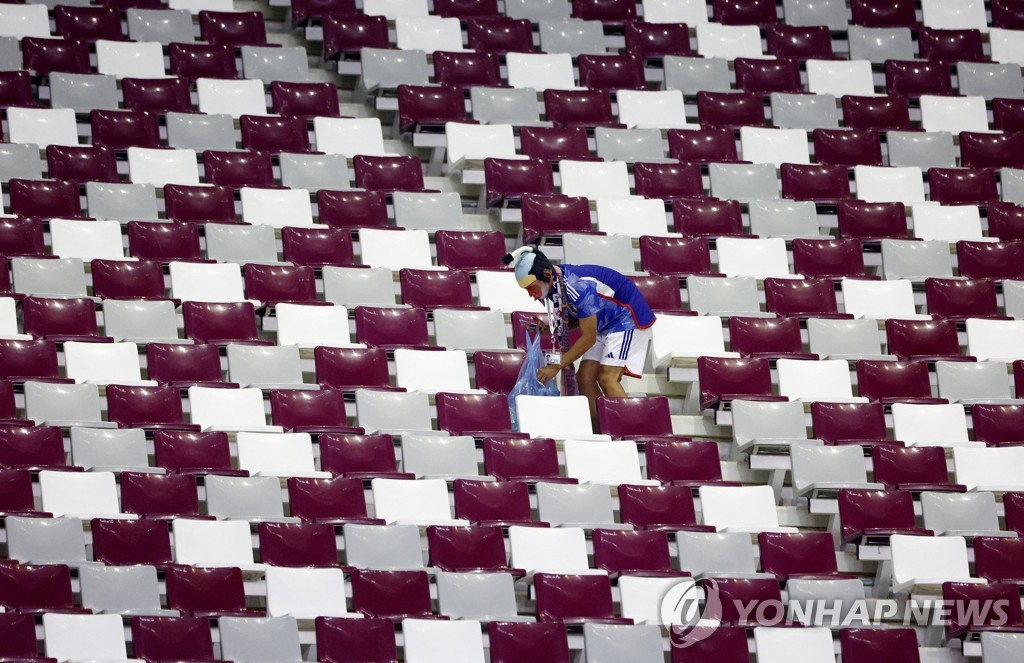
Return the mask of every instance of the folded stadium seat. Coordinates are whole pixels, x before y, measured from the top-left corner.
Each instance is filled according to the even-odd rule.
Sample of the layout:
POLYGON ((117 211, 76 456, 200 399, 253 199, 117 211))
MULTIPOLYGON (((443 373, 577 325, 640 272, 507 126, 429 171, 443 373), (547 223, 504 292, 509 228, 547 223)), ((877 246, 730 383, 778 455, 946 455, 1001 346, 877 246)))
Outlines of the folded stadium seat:
POLYGON ((2 651, 3 656, 15 659, 53 661, 57 659, 39 659, 35 635, 35 625, 33 616, 29 614, 22 614, 11 612, 0 617, 0 627, 5 635, 2 651))
MULTIPOLYGON (((484 571, 490 573, 510 573, 516 576, 521 576, 525 573, 521 570, 508 568, 508 560, 501 528, 496 525, 477 525, 460 527, 431 525, 426 528, 430 554, 430 565, 446 572, 455 572, 484 571)), ((531 523, 521 522, 515 525, 526 525, 531 523)), ((542 523, 532 523, 539 526, 547 526, 542 523)))
POLYGON ((418 308, 382 308, 363 306, 356 306, 355 311, 357 341, 371 346, 392 350, 398 347, 419 347, 424 348, 429 345, 427 331, 425 310, 418 308))
POLYGON ((359 424, 368 432, 428 432, 432 430, 427 394, 422 392, 405 392, 367 388, 355 390, 359 424))
POLYGON ((381 348, 345 348, 317 346, 314 353, 317 381, 325 388, 352 391, 359 388, 391 389, 387 366, 386 351, 381 348))
POLYGON ((766 126, 762 96, 753 92, 720 92, 702 91, 697 93, 697 101, 698 117, 704 132, 709 128, 736 128, 744 126, 766 126))
POLYGON ((690 237, 703 237, 714 239, 726 236, 739 236, 747 234, 743 228, 739 202, 732 200, 721 200, 713 198, 695 198, 691 199, 675 199, 672 206, 673 226, 674 231, 690 237))
POLYGON ((267 519, 278 521, 284 518, 284 513, 280 498, 280 486, 276 477, 228 477, 212 476, 205 480, 207 495, 207 513, 219 520, 235 520, 257 522, 267 519))
POLYGON ((464 224, 460 195, 454 192, 442 193, 394 192, 393 197, 395 224, 399 227, 408 230, 423 230, 431 233, 442 229, 449 230, 462 230, 464 224))
MULTIPOLYGON (((460 573, 443 572, 438 574, 437 581, 439 600, 439 611, 443 616, 464 620, 478 619, 489 622, 519 619, 516 606, 513 577, 507 573, 478 573, 474 572, 460 573)), ((479 630, 475 630, 471 637, 479 638, 479 630)), ((404 628, 409 628, 407 623, 404 628)))
POLYGON ((987 112, 981 112, 985 105, 985 99, 979 96, 965 97, 941 97, 930 95, 922 95, 920 100, 922 117, 922 128, 928 131, 988 131, 987 112))
POLYGON ((326 83, 273 81, 270 85, 273 112, 285 117, 297 117, 309 120, 315 117, 339 117, 339 106, 335 87, 326 83))
MULTIPOLYGON (((570 90, 576 87, 571 56, 567 53, 510 53, 506 54, 508 70, 507 77, 509 85, 516 88, 531 88, 538 91, 555 90, 570 90)), ((607 116, 611 115, 609 106, 607 116)))
POLYGON ((967 335, 967 352, 981 361, 1013 361, 1021 358, 1013 345, 1007 345, 1011 338, 1020 331, 1021 321, 1013 320, 997 320, 969 319, 966 323, 967 335))
POLYGON ((589 129, 600 126, 624 128, 624 125, 615 122, 612 112, 610 92, 603 90, 563 90, 550 88, 544 90, 544 103, 547 120, 551 122, 557 127, 581 127, 589 129))
POLYGON ((894 403, 892 407, 894 434, 896 438, 904 441, 911 446, 925 444, 951 447, 970 443, 966 429, 965 408, 962 404, 936 404, 894 403))
POLYGON ((297 117, 271 117, 243 115, 240 119, 242 146, 247 150, 275 154, 282 152, 307 152, 311 148, 305 120, 297 117))
POLYGON ((770 96, 772 111, 773 124, 779 128, 814 130, 821 128, 832 129, 838 129, 840 115, 836 105, 836 99, 834 95, 829 93, 818 93, 810 95, 773 92, 770 96))
POLYGON ((982 47, 981 31, 974 29, 938 29, 922 26, 919 31, 918 37, 921 59, 950 62, 980 62, 985 60, 982 47))
POLYGON ((202 40, 214 45, 226 44, 231 46, 252 45, 263 45, 268 43, 263 15, 259 12, 231 12, 199 11, 199 21, 202 40))
POLYGON ((187 10, 148 9, 131 7, 127 9, 127 20, 128 34, 131 39, 137 41, 156 41, 165 46, 175 42, 184 43, 191 43, 195 41, 195 36, 193 31, 191 15, 187 10))
POLYGON ((871 97, 867 96, 852 96, 848 95, 842 97, 843 115, 845 125, 853 129, 879 131, 889 131, 894 130, 907 131, 911 129, 908 102, 905 97, 892 95, 871 97))
POLYGON ((742 202, 750 202, 754 200, 779 199, 779 184, 775 165, 770 163, 752 164, 734 164, 710 163, 709 170, 712 197, 723 199, 730 199, 742 202))
POLYGON ((782 358, 777 360, 777 369, 779 373, 779 393, 793 401, 811 402, 821 400, 833 402, 862 402, 866 400, 863 396, 859 397, 853 396, 849 369, 845 360, 832 360, 806 361, 782 358))
POLYGON ((267 425, 262 403, 262 392, 256 388, 240 389, 220 389, 197 386, 189 386, 189 395, 192 421, 207 430, 279 432, 282 427, 267 425))
POLYGON ((431 55, 435 50, 448 51, 458 51, 462 50, 461 26, 458 18, 452 17, 430 16, 397 16, 395 20, 396 44, 400 50, 421 50, 431 55))
POLYGON ((1014 600, 1015 585, 1011 583, 974 584, 973 582, 942 582, 943 600, 960 612, 955 612, 945 630, 946 639, 969 638, 987 631, 1019 633, 1024 626, 1024 621, 1018 609, 1020 603, 1014 600), (1010 606, 1004 616, 993 616, 982 614, 976 616, 965 614, 966 605, 984 602, 991 604, 1005 602, 1010 606))
POLYGON ((434 7, 434 13, 439 16, 466 19, 478 17, 496 17, 500 16, 496 0, 444 0, 434 7))
POLYGON ((4 8, 0 16, 4 21, 10 21, 10 36, 21 37, 29 36, 46 37, 50 36, 49 19, 38 7, 14 6, 16 7, 4 8))
POLYGON ((269 187, 274 185, 270 154, 263 152, 244 151, 238 152, 227 152, 208 150, 203 152, 203 158, 205 170, 204 179, 211 184, 235 187, 269 187))
POLYGON ((719 255, 719 269, 729 277, 749 276, 760 279, 771 277, 785 278, 791 276, 784 240, 780 238, 772 238, 762 239, 750 237, 720 237, 716 242, 719 255))
POLYGON ((1012 582, 1019 579, 1021 573, 1019 552, 1021 548, 1021 541, 1017 539, 996 535, 998 536, 976 536, 973 542, 975 550, 977 575, 991 583, 1012 582))
POLYGON ((189 80, 183 77, 169 77, 162 79, 148 79, 126 78, 121 81, 124 98, 124 107, 128 110, 139 112, 145 112, 164 113, 172 111, 179 112, 189 112, 193 110, 189 95, 189 80))
POLYGON ((247 297, 261 301, 268 306, 284 303, 317 303, 313 268, 308 266, 284 265, 261 265, 253 263, 243 266, 247 297))
POLYGON ((856 367, 859 393, 872 401, 889 405, 894 403, 938 404, 948 402, 945 398, 933 398, 926 362, 920 361, 887 361, 859 360, 856 367))
MULTIPOLYGON (((265 612, 246 609, 242 573, 238 567, 201 568, 177 564, 166 567, 167 601, 170 608, 179 610, 185 616, 209 617, 218 616, 262 616, 265 612)), ((202 523, 209 525, 227 524, 248 527, 247 523, 202 523)), ((173 525, 178 528, 187 521, 177 518, 173 525)))
POLYGON ((200 661, 210 661, 214 659, 212 637, 210 633, 209 620, 197 616, 181 617, 133 616, 131 620, 133 650, 138 657, 149 660, 159 660, 167 658, 178 658, 200 661))
POLYGON ((910 239, 904 203, 898 202, 868 202, 857 200, 842 200, 837 204, 837 217, 840 237, 858 239, 862 242, 877 242, 883 239, 910 239))
MULTIPOLYGON (((194 224, 177 223, 128 221, 128 244, 131 255, 143 261, 157 261, 166 263, 174 261, 203 261, 197 228, 194 224)), ((161 288, 163 281, 161 272, 161 288)))
MULTIPOLYGON (((415 474, 419 478, 444 478, 450 480, 457 477, 469 477, 474 478, 480 476, 472 436, 450 436, 443 434, 425 432, 404 434, 402 444, 402 464, 405 471, 415 474)), ((399 486, 394 490, 409 490, 399 486)), ((428 490, 425 486, 422 490, 428 490)))
MULTIPOLYGON (((996 167, 1019 168, 1024 167, 1024 157, 1019 150, 1024 149, 1024 142, 1017 133, 997 133, 993 134, 967 131, 958 133, 962 164, 969 168, 981 168, 996 167)), ((1004 191, 1003 198, 1007 198, 1004 191)))
POLYGON ((588 144, 586 130, 582 127, 525 127, 521 127, 522 153, 532 159, 541 159, 552 163, 564 160, 581 161, 600 160, 590 154, 588 144))
MULTIPOLYGON (((13 274, 13 289, 21 295, 32 295, 62 297, 86 297, 82 259, 78 258, 55 259, 51 258, 15 258, 10 261, 13 274)), ((78 307, 73 303, 69 306, 73 310, 78 307)), ((36 303, 37 308, 46 302, 36 303)))
POLYGON ((149 565, 163 567, 171 563, 172 557, 169 527, 167 523, 159 520, 142 518, 137 520, 128 520, 97 518, 91 521, 93 537, 94 557, 96 561, 109 565, 149 565))
POLYGON ((510 159, 488 158, 484 160, 484 167, 487 207, 519 205, 524 194, 554 194, 554 182, 550 163, 541 159, 510 159))
POLYGON ((344 525, 343 530, 346 546, 346 561, 348 566, 356 568, 399 569, 424 569, 424 557, 422 553, 418 528, 414 525, 404 525, 394 524, 387 526, 348 523, 344 525))
POLYGON ((161 384, 168 384, 175 387, 184 387, 196 385, 212 387, 220 386, 229 387, 235 385, 225 382, 220 365, 219 353, 215 345, 166 343, 148 343, 147 348, 147 366, 149 376, 161 384))
POLYGON ((412 156, 371 156, 358 153, 353 159, 356 187, 387 193, 398 191, 424 191, 422 165, 418 157, 412 156))
POLYGON ((618 485, 624 483, 644 485, 650 483, 655 485, 659 482, 644 480, 641 475, 637 442, 629 440, 619 440, 604 442, 566 440, 564 444, 566 461, 566 474, 584 483, 593 484, 618 485))
POLYGON ((544 126, 548 124, 540 121, 540 105, 537 100, 536 90, 529 88, 487 87, 473 87, 469 89, 474 120, 487 124, 510 124, 517 127, 544 126))
POLYGON ((48 165, 48 172, 51 178, 82 185, 85 181, 117 182, 118 178, 115 154, 112 149, 104 147, 49 145, 46 149, 48 165))
POLYGON ((625 90, 645 90, 645 80, 643 70, 643 61, 641 57, 632 53, 627 53, 622 55, 607 55, 583 54, 579 56, 579 65, 580 85, 589 89, 614 91, 625 90))
POLYGON ((19 216, 36 217, 81 217, 81 209, 76 183, 68 181, 45 180, 26 180, 14 178, 9 180, 8 187, 11 199, 10 206, 11 213, 19 216))
MULTIPOLYGON (((581 527, 587 529, 599 528, 618 529, 630 529, 615 522, 611 500, 606 486, 598 485, 577 485, 543 482, 538 484, 538 513, 541 520, 551 523, 553 527, 581 527)), ((519 565, 513 556, 513 562, 519 565)))
POLYGON ((709 244, 707 239, 694 237, 664 237, 642 236, 640 240, 641 266, 643 270, 655 275, 687 276, 691 274, 712 274, 709 244))
POLYGON ((148 565, 118 566, 91 565, 80 569, 83 606, 97 613, 144 614, 150 616, 178 616, 177 611, 160 609, 160 594, 156 568, 148 565))
MULTIPOLYGON (((84 537, 81 530, 81 521, 75 518, 52 518, 46 517, 9 516, 7 520, 9 543, 9 558, 23 564, 66 564, 77 567, 86 562, 84 542, 84 537)), ((30 575, 20 580, 39 580, 48 584, 54 580, 53 573, 42 572, 34 578, 30 575)), ((0 601, 9 609, 18 607, 11 599, 9 593, 7 600, 3 600, 4 591, 0 588, 0 601)), ((13 581, 18 585, 19 578, 7 578, 7 583, 0 581, 0 587, 13 581)), ((65 582, 58 572, 56 579, 60 586, 65 582)), ((50 592, 40 591, 43 596, 50 592)), ((66 607, 71 607, 69 601, 66 607)))
MULTIPOLYGON (((355 523, 384 525, 382 520, 368 518, 361 479, 337 477, 329 479, 319 479, 296 477, 289 477, 288 482, 288 491, 291 516, 300 518, 305 522, 333 524, 355 523)), ((338 563, 335 550, 333 564, 338 563)), ((334 546, 332 537, 332 552, 334 546)))
MULTIPOLYGON (((595 130, 598 157, 608 161, 622 161, 627 162, 664 160, 664 151, 661 144, 661 133, 656 126, 648 128, 614 129, 599 127, 595 130)), ((655 99, 647 105, 652 115, 662 111, 655 99)), ((670 121, 663 121, 649 118, 654 125, 678 126, 670 121)), ((632 111, 626 107, 626 101, 619 101, 622 111, 633 115, 632 111)), ((640 118, 632 117, 628 120, 633 123, 640 118)))
POLYGON ((1024 439, 1021 430, 1021 419, 1024 412, 1019 405, 998 403, 975 403, 972 407, 972 421, 974 425, 974 436, 977 441, 984 442, 990 446, 1012 445, 1024 439))
POLYGON ((845 166, 849 167, 859 165, 882 166, 882 160, 881 147, 878 135, 871 131, 862 130, 832 129, 821 128, 813 130, 813 136, 816 161, 821 164, 845 166))
POLYGON ((239 466, 256 476, 265 477, 311 476, 315 478, 329 478, 329 473, 315 471, 313 459, 311 436, 309 432, 275 433, 240 432, 237 437, 239 466))
POLYGON ((689 37, 689 27, 684 23, 677 22, 659 23, 652 23, 645 15, 645 20, 629 20, 624 23, 625 40, 627 53, 635 54, 645 61, 660 61, 666 56, 693 56, 693 51, 690 46, 689 37))
POLYGON ((809 576, 822 579, 840 577, 837 567, 835 551, 831 536, 827 533, 821 532, 783 533, 769 532, 762 532, 757 535, 763 572, 775 575, 781 583, 791 579, 809 576))
MULTIPOLYGON (((174 298, 197 303, 208 302, 241 303, 245 301, 240 266, 234 263, 197 263, 173 261, 169 264, 171 279, 171 293, 174 298), (210 287, 213 282, 219 282, 219 287, 210 287)), ((252 334, 253 339, 257 336, 252 334)))
POLYGON ((948 66, 944 63, 921 61, 887 60, 885 64, 886 88, 888 94, 909 97, 920 97, 924 95, 952 95, 952 89, 948 66))
POLYGON ((877 0, 853 0, 851 4, 853 25, 872 27, 905 27, 916 28, 918 24, 915 15, 913 3, 906 0, 899 0, 894 3, 884 3, 877 0))
POLYGON ((773 17, 767 26, 767 54, 782 58, 791 58, 797 60, 805 60, 813 58, 827 59, 833 57, 833 51, 828 26, 820 24, 812 25, 790 25, 776 24, 773 17))
POLYGON ((972 0, 962 3, 956 3, 945 0, 924 0, 922 4, 923 16, 923 25, 931 28, 942 29, 970 28, 984 31, 988 29, 988 25, 983 3, 977 0, 972 0))
MULTIPOLYGON (((503 16, 474 16, 466 19, 468 47, 478 52, 504 56, 509 53, 531 53, 535 51, 532 35, 532 25, 529 19, 524 18, 516 19, 503 16)), ((435 57, 435 78, 438 71, 435 57)))
POLYGON ((539 24, 540 50, 549 53, 561 53, 576 57, 583 54, 605 54, 603 27, 602 21, 594 20, 584 20, 577 18, 559 18, 542 16, 537 18, 539 24))
POLYGON ((473 353, 477 387, 491 393, 498 393, 507 394, 515 384, 522 364, 525 358, 525 353, 518 351, 486 351, 482 350, 473 353))
POLYGON ((969 318, 1000 318, 996 297, 995 285, 994 281, 982 278, 974 279, 948 279, 930 278, 925 280, 927 308, 932 317, 952 319, 960 322, 969 318))
POLYGON ((953 143, 953 135, 949 132, 889 131, 886 136, 889 147, 889 165, 897 167, 908 166, 915 166, 923 168, 940 167, 956 167, 956 149, 953 143))
POLYGON ((750 628, 766 623, 777 623, 783 616, 779 583, 774 577, 759 575, 753 578, 741 577, 722 577, 707 581, 708 586, 713 582, 723 600, 722 623, 750 628), (737 608, 742 605, 756 608, 745 617, 741 616, 737 608))
POLYGON ((507 401, 497 394, 466 394, 443 392, 438 392, 435 396, 438 412, 438 427, 454 435, 471 435, 475 437, 519 437, 512 433, 507 401))
POLYGON ((56 109, 73 110, 77 113, 85 114, 94 109, 117 110, 117 89, 115 76, 107 74, 73 73, 54 73, 50 75, 51 106, 56 109))
POLYGON ((817 402, 810 405, 815 438, 823 440, 827 444, 841 445, 856 444, 866 447, 888 444, 903 444, 888 438, 885 425, 884 408, 880 402, 858 403, 837 403, 817 402))
POLYGON ((12 425, 0 429, 0 463, 4 468, 29 469, 35 470, 44 469, 67 469, 67 463, 64 458, 63 445, 57 445, 59 427, 53 426, 12 425))
POLYGON ((968 537, 985 536, 999 536, 1004 535, 1015 538, 1013 534, 1000 532, 994 494, 990 492, 983 492, 959 494, 941 493, 926 493, 921 494, 921 501, 924 526, 940 535, 956 535, 968 537))
MULTIPOLYGON (((449 86, 461 90, 464 94, 468 88, 480 86, 485 87, 500 87, 501 83, 498 54, 489 51, 477 53, 456 51, 454 52, 438 50, 433 53, 434 78, 436 83, 443 87, 449 86)), ((464 107, 461 118, 465 118, 464 107)))
POLYGON ((362 48, 384 49, 389 47, 387 20, 384 16, 329 12, 323 16, 323 43, 325 61, 339 59, 358 58, 362 48))
POLYGON ((453 484, 453 493, 456 518, 469 521, 474 525, 489 526, 529 525, 542 526, 547 524, 534 521, 531 516, 527 484, 519 482, 476 481, 465 479, 456 479, 453 484))
POLYGON ((781 182, 783 198, 812 201, 817 203, 834 204, 843 199, 849 199, 851 195, 848 168, 842 165, 830 165, 783 163, 781 167, 781 182))
POLYGON ((834 656, 831 633, 828 627, 810 627, 797 630, 781 628, 772 628, 768 626, 760 626, 754 629, 755 644, 758 648, 760 658, 766 663, 773 663, 785 661, 796 654, 805 657, 809 661, 824 662, 832 660, 834 656))
POLYGON ((730 347, 744 357, 765 357, 769 359, 787 358, 817 360, 817 354, 803 352, 799 321, 795 318, 747 318, 739 316, 734 316, 729 319, 730 347))
POLYGON ((942 206, 924 203, 919 203, 912 206, 915 221, 914 236, 927 242, 938 241, 950 244, 963 241, 982 241, 982 231, 978 206, 972 205, 942 206))
POLYGON ((636 194, 648 198, 656 198, 667 199, 670 203, 677 198, 704 197, 704 191, 699 166, 695 163, 653 163, 639 162, 634 165, 635 186, 636 194))
POLYGON ((259 80, 231 80, 200 77, 195 82, 198 93, 198 108, 200 112, 210 114, 225 113, 236 119, 243 115, 267 115, 267 106, 263 91, 263 83, 259 80))
POLYGON ((1021 489, 1020 482, 1016 473, 1021 465, 1022 451, 1018 446, 997 447, 962 449, 954 453, 955 478, 967 486, 968 490, 974 491, 1001 492, 1021 489))
POLYGON ((395 642, 395 630, 393 622, 389 619, 377 618, 352 619, 348 617, 317 617, 315 621, 317 650, 325 657, 339 660, 351 654, 368 659, 378 659, 382 660, 397 658, 397 648, 395 642))
POLYGON ((47 299, 31 296, 23 300, 23 316, 24 332, 38 338, 44 338, 54 341, 65 341, 74 340, 90 342, 107 343, 111 341, 110 337, 98 335, 96 317, 96 305, 91 299, 78 298, 47 299))
MULTIPOLYGON (((182 568, 197 567, 216 568, 233 572, 222 580, 234 584, 234 576, 238 578, 238 596, 242 595, 239 567, 257 571, 261 568, 253 563, 253 554, 248 522, 243 521, 213 520, 201 520, 177 517, 171 522, 175 538, 174 555, 176 565, 189 565, 182 568)), ((211 582, 202 582, 199 577, 191 577, 192 582, 202 585, 202 591, 213 593, 218 586, 211 582)), ((232 600, 232 591, 222 591, 215 594, 229 604, 232 600)), ((182 567, 169 567, 167 571, 168 583, 171 579, 171 572, 182 567)), ((168 596, 169 606, 187 610, 173 604, 175 600, 168 596)))
POLYGON ((45 654, 55 660, 76 656, 91 656, 97 659, 108 659, 115 660, 125 658, 127 649, 122 619, 119 615, 92 615, 44 614, 42 620, 45 632, 44 643, 45 654))
POLYGON ((697 50, 700 55, 706 57, 724 58, 731 60, 738 58, 758 58, 764 55, 761 46, 760 32, 755 25, 723 25, 719 23, 710 23, 697 22, 697 50))
POLYGON ((924 320, 930 317, 917 313, 913 300, 913 294, 910 279, 905 279, 882 281, 867 281, 844 278, 841 283, 844 299, 844 304, 847 314, 859 317, 878 319, 924 320))
POLYGON ((735 400, 781 401, 788 400, 784 397, 772 395, 769 365, 767 360, 759 358, 738 358, 714 357, 703 355, 697 359, 698 379, 701 386, 701 409, 725 407, 728 402, 735 400))
POLYGON ((172 430, 198 430, 198 428, 184 422, 181 400, 177 387, 169 385, 149 387, 134 387, 121 384, 110 384, 106 390, 109 419, 123 427, 141 428, 153 430, 167 429, 172 430))
POLYGON ((737 487, 704 485, 699 488, 704 524, 714 526, 720 530, 749 532, 772 531, 793 531, 789 528, 780 528, 775 507, 775 499, 770 486, 757 486, 737 487))
MULTIPOLYGON (((842 534, 842 544, 888 545, 889 537, 895 534, 901 534, 917 536, 933 536, 930 530, 918 528, 915 521, 912 493, 910 489, 899 489, 893 490, 894 486, 888 486, 889 490, 841 489, 838 494, 838 505, 842 534)), ((928 448, 922 448, 909 451, 923 451, 928 448)), ((876 450, 876 462, 879 457, 876 450)))
POLYGON ((381 48, 364 47, 360 50, 362 85, 370 95, 380 95, 393 96, 396 87, 401 84, 418 85, 427 85, 431 71, 427 61, 426 52, 422 50, 394 50, 387 47, 381 48))
POLYGON ((761 164, 768 163, 778 166, 784 163, 797 164, 810 164, 806 132, 798 129, 772 129, 742 126, 740 130, 740 141, 744 159, 750 161, 761 164))
POLYGON ((878 446, 873 449, 873 466, 876 480, 884 484, 888 490, 903 490, 915 492, 930 491, 964 492, 965 486, 951 483, 947 474, 944 449, 939 446, 900 447, 892 445, 878 446))
POLYGON ((227 349, 229 379, 245 387, 256 387, 262 389, 284 388, 291 389, 317 389, 318 385, 310 385, 302 383, 302 376, 299 349, 294 346, 254 346, 242 344, 229 343, 227 349))
POLYGON ((627 624, 633 621, 614 616, 609 576, 602 574, 579 575, 564 573, 552 573, 544 571, 534 575, 534 586, 537 596, 537 605, 536 609, 538 621, 545 622, 555 621, 570 625, 581 625, 585 623, 596 622, 612 624, 627 624))
POLYGON ((828 239, 809 239, 798 237, 792 240, 794 271, 810 279, 828 278, 837 279, 846 277, 855 278, 878 278, 866 275, 861 242, 854 238, 828 239))
POLYGON ((238 74, 234 53, 231 47, 227 45, 199 44, 186 43, 173 43, 168 46, 169 60, 169 71, 172 75, 180 77, 192 83, 201 78, 211 78, 226 79, 235 78, 238 74))
MULTIPOLYGON (((165 519, 179 516, 188 517, 205 517, 199 515, 199 505, 195 478, 186 474, 159 474, 132 472, 122 472, 121 477, 121 494, 123 511, 145 517, 146 519, 157 518, 165 519)), ((173 465, 167 464, 168 469, 175 469, 173 465)), ((224 442, 226 452, 226 438, 224 442)))
POLYGON ((306 49, 299 47, 282 47, 276 44, 272 46, 241 46, 243 73, 246 78, 261 80, 268 83, 272 81, 303 82, 310 78, 306 49))
POLYGON ((1019 67, 1009 64, 1004 64, 981 62, 962 62, 957 64, 958 88, 962 95, 983 96, 988 101, 993 101, 1004 94, 1006 89, 1014 89, 1020 75, 1019 67))
POLYGON ((354 610, 368 617, 382 617, 394 620, 402 619, 412 616, 423 616, 428 617, 432 615, 429 588, 429 577, 425 571, 408 570, 360 569, 352 572, 351 578, 354 610))
POLYGON ((67 472, 44 470, 40 472, 40 485, 42 508, 56 516, 68 516, 80 518, 103 517, 117 517, 121 515, 113 472, 67 472))
POLYGON ((354 266, 354 258, 351 233, 347 229, 322 227, 290 227, 281 228, 284 260, 299 266, 307 266, 317 268, 327 266, 354 266))
POLYGON ((644 530, 634 531, 598 529, 593 531, 595 566, 619 577, 620 581, 627 577, 671 577, 678 581, 681 576, 689 576, 688 572, 673 571, 671 564, 667 534, 663 531, 655 530, 644 530))
MULTIPOLYGON (((43 180, 43 162, 39 154, 38 146, 34 144, 19 144, 7 143, 0 148, 0 179, 7 180, 12 179, 43 180)), ((14 219, 7 219, 8 223, 14 219)))
POLYGON ((25 383, 26 418, 44 425, 76 426, 80 425, 101 428, 115 427, 109 422, 102 422, 100 414, 100 401, 96 386, 87 384, 67 384, 70 380, 48 379, 44 382, 29 381, 25 383))
POLYGON ((168 146, 178 149, 233 151, 237 149, 235 138, 234 121, 230 115, 224 114, 182 113, 170 112, 166 116, 168 146))
POLYGON ((85 74, 91 73, 89 62, 89 45, 87 41, 56 38, 26 36, 22 38, 22 49, 24 68, 38 75, 45 76, 55 72, 85 74))
POLYGON ((51 235, 51 248, 57 254, 69 258, 89 260, 103 259, 112 260, 125 260, 119 221, 85 221, 66 219, 50 219, 51 235))
POLYGON ((95 42, 97 58, 97 71, 102 74, 121 78, 125 77, 142 78, 159 78, 165 75, 162 45, 158 42, 139 42, 111 41, 102 39, 95 42))
POLYGON ((176 185, 199 185, 199 177, 195 151, 191 149, 154 149, 135 147, 128 147, 129 178, 135 183, 147 183, 155 186, 176 185))
POLYGON ((157 114, 131 111, 116 111, 96 109, 90 112, 90 120, 92 131, 92 143, 97 146, 118 150, 135 147, 159 148, 159 129, 157 114))
POLYGON ((122 429, 108 430, 77 427, 72 429, 71 451, 75 465, 85 468, 89 471, 114 471, 129 470, 146 471, 150 470, 146 449, 145 432, 140 429, 122 429))
POLYGON ((319 221, 333 228, 348 228, 385 227, 389 226, 385 194, 379 191, 347 191, 319 190, 317 194, 319 221))
POLYGON ((794 60, 774 59, 765 60, 758 56, 757 58, 743 57, 737 57, 735 61, 737 86, 742 91, 762 94, 776 92, 802 92, 803 88, 800 82, 798 62, 794 60))
POLYGON ((481 350, 508 350, 508 343, 504 323, 504 316, 501 311, 479 310, 475 309, 439 309, 434 311, 436 345, 452 350, 476 351, 481 350))
POLYGON ((286 431, 315 433, 352 432, 360 432, 359 428, 348 427, 342 391, 328 389, 312 391, 286 389, 272 391, 270 396, 271 408, 271 418, 274 423, 283 427, 286 431))
POLYGON ((287 568, 279 566, 270 566, 267 570, 267 613, 272 617, 280 618, 286 616, 296 619, 310 619, 316 617, 355 617, 348 610, 345 602, 346 584, 343 572, 337 568, 287 568))
POLYGON ((463 92, 458 87, 440 86, 428 86, 398 85, 399 132, 406 132, 437 131, 448 122, 468 122, 466 114, 463 92))
POLYGON ((1019 63, 1022 51, 1019 36, 1016 31, 1000 28, 996 28, 990 32, 990 42, 992 49, 991 58, 994 62, 1005 63, 1019 63))
POLYGON ((560 239, 565 233, 587 233, 594 232, 590 217, 588 198, 577 196, 526 193, 521 198, 523 233, 523 241, 529 243, 551 237, 560 239))
POLYGON ((978 169, 928 168, 929 188, 932 201, 947 205, 985 205, 999 200, 995 185, 995 172, 989 169, 978 169))
MULTIPOLYGON (((481 622, 465 618, 451 621, 427 619, 411 619, 407 618, 402 620, 402 629, 405 640, 404 649, 411 661, 435 656, 446 657, 458 656, 468 662, 484 662, 483 640, 480 629, 481 622)), ((511 593, 511 585, 507 586, 511 593)))

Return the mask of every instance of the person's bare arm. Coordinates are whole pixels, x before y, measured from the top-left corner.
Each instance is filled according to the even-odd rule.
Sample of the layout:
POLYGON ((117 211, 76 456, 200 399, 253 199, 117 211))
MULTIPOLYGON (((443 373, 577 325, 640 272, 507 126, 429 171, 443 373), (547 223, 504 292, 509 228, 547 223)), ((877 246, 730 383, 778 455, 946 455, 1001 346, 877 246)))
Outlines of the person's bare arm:
POLYGON ((586 353, 595 343, 597 339, 597 315, 579 319, 579 327, 581 334, 575 343, 562 355, 560 364, 552 364, 539 369, 537 376, 540 382, 545 383, 556 376, 561 369, 572 364, 586 353))

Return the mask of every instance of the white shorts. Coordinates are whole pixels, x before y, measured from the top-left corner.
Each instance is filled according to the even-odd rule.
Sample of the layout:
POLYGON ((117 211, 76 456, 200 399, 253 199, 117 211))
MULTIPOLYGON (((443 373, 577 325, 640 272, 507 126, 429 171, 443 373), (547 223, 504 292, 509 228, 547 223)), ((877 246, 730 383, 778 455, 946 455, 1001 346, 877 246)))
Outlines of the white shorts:
POLYGON ((636 329, 606 334, 599 334, 595 343, 580 359, 585 360, 597 361, 602 365, 624 367, 624 373, 632 377, 638 378, 642 376, 652 329, 636 329))

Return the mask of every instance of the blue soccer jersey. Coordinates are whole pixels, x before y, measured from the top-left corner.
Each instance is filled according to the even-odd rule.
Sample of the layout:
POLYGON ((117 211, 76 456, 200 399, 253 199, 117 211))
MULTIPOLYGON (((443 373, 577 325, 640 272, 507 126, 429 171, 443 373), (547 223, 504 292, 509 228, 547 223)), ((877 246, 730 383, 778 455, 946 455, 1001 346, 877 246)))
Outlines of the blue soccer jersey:
POLYGON ((655 316, 634 283, 617 271, 596 265, 564 265, 559 266, 565 278, 569 311, 572 316, 581 319, 597 315, 597 333, 602 334, 647 328, 654 324, 655 316))

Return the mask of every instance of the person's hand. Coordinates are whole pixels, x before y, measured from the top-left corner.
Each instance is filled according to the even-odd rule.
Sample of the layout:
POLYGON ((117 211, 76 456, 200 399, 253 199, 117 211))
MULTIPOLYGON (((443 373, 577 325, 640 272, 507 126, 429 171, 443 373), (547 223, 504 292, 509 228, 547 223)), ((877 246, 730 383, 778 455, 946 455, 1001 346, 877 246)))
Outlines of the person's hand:
POLYGON ((557 364, 550 364, 538 370, 537 375, 537 379, 543 384, 545 384, 551 380, 554 379, 561 369, 557 364))

